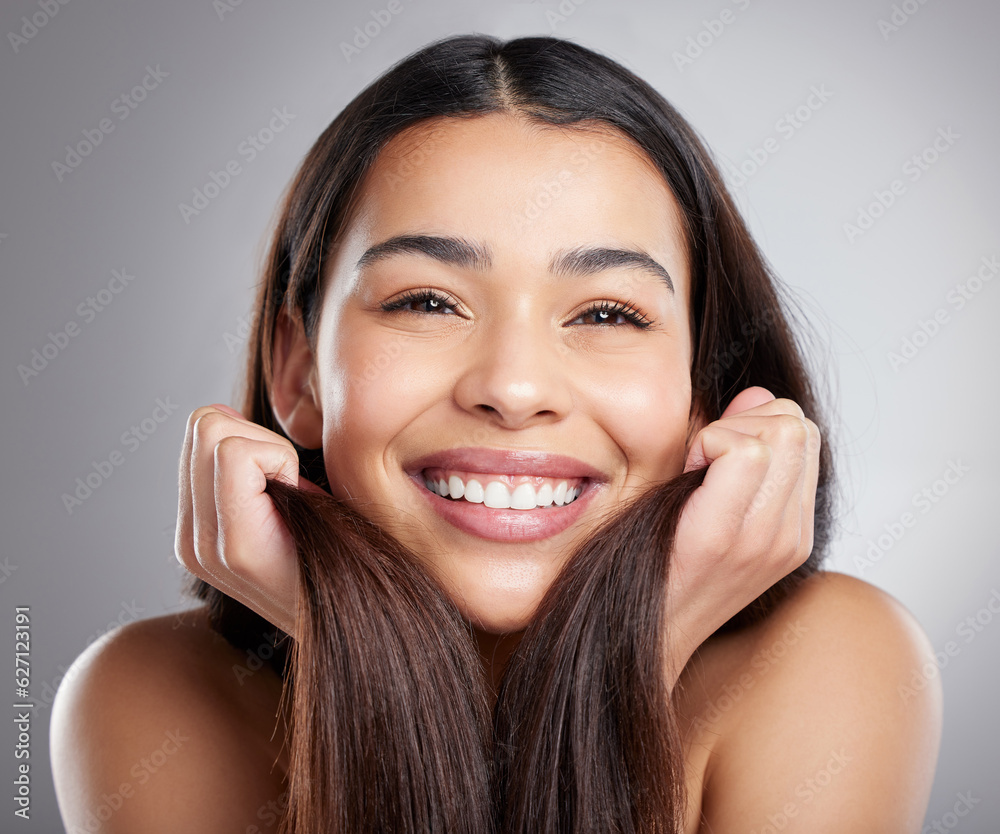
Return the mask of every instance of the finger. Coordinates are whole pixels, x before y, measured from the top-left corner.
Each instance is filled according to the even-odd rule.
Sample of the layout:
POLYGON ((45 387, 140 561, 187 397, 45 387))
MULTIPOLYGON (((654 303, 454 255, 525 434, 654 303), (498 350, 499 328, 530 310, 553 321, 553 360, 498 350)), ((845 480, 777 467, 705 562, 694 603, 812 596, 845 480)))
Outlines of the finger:
POLYGON ((259 500, 265 493, 267 478, 273 478, 293 486, 299 485, 298 460, 295 451, 282 444, 246 438, 238 435, 227 435, 214 446, 213 486, 215 503, 219 515, 234 520, 254 505, 266 506, 265 502, 259 500))
MULTIPOLYGON (((719 425, 731 430, 757 437, 772 447, 777 454, 779 461, 804 460, 805 450, 810 437, 809 420, 796 414, 778 410, 776 413, 750 416, 742 414, 726 418, 709 425, 719 425)), ((763 407, 769 407, 774 404, 768 404, 763 407)))
POLYGON ((192 454, 194 443, 195 426, 200 418, 212 410, 212 406, 203 406, 193 411, 189 416, 179 461, 179 469, 178 516, 175 535, 175 554, 180 562, 191 571, 197 564, 193 539, 194 517, 194 509, 192 493, 192 454))
POLYGON ((190 461, 190 482, 193 526, 192 533, 196 557, 199 563, 215 559, 218 542, 218 523, 215 490, 215 449, 219 442, 228 437, 236 436, 260 442, 270 442, 285 445, 291 455, 295 455, 294 448, 288 440, 265 428, 249 422, 235 419, 213 407, 209 407, 195 420, 190 461))
POLYGON ((276 598, 291 604, 297 573, 294 542, 276 511, 271 498, 265 494, 268 477, 296 486, 299 478, 297 455, 287 445, 247 439, 237 436, 227 436, 215 446, 215 502, 218 509, 218 548, 221 562, 232 572, 258 589, 271 589, 276 598))
POLYGON ((775 400, 775 396, 765 388, 758 386, 753 386, 738 393, 723 412, 720 419, 766 403, 775 400))
MULTIPOLYGON (((196 447, 199 435, 204 445, 212 449, 215 431, 210 425, 213 421, 221 425, 223 437, 235 431, 261 438, 260 442, 272 441, 286 447, 290 456, 295 457, 294 448, 287 439, 263 427, 245 420, 234 410, 216 404, 198 409, 190 414, 179 463, 178 531, 175 540, 175 552, 179 560, 191 573, 235 599, 242 601, 270 622, 294 636, 297 596, 297 584, 291 581, 293 592, 289 593, 287 576, 276 592, 255 582, 242 581, 238 575, 227 570, 219 557, 217 534, 207 550, 203 549, 199 560, 194 537, 198 509, 211 516, 218 525, 217 506, 201 507, 192 474, 197 468, 191 464, 198 456, 196 447), (214 412, 216 416, 209 420, 201 419, 214 412)), ((298 479, 300 488, 319 489, 304 479, 298 479)), ((214 474, 214 458, 208 462, 214 474)), ((282 478, 289 481, 287 468, 282 478)), ((297 564, 293 568, 297 580, 297 564)))
MULTIPOLYGON (((795 440, 802 446, 807 432, 805 418, 797 415, 794 411, 799 408, 789 400, 775 400, 758 407, 772 413, 759 413, 750 414, 746 412, 720 419, 709 424, 706 429, 718 426, 761 439, 770 444, 779 444, 783 441, 795 440), (781 403, 790 403, 793 409, 781 403)), ((687 453, 688 464, 684 471, 705 464, 704 455, 699 456, 701 463, 691 461, 698 443, 697 434, 687 453)))
POLYGON ((770 527, 773 534, 785 529, 782 522, 787 505, 794 502, 796 515, 799 514, 810 435, 810 421, 790 413, 784 412, 761 417, 747 417, 740 415, 726 419, 723 425, 734 430, 755 435, 772 449, 773 460, 767 474, 751 504, 747 519, 755 519, 762 528, 770 527))
POLYGON ((815 513, 822 442, 822 437, 818 427, 812 421, 808 421, 810 429, 810 434, 807 446, 807 456, 802 479, 801 494, 801 513, 802 523, 800 539, 799 564, 805 561, 812 552, 814 543, 815 513))
POLYGON ((209 407, 220 411, 245 422, 249 422, 240 412, 225 404, 220 403, 216 403, 209 407))
POLYGON ((799 567, 808 557, 812 549, 820 440, 819 428, 811 421, 807 421, 807 439, 799 454, 786 469, 772 469, 765 478, 747 516, 747 534, 758 549, 765 549, 784 565, 782 576, 799 567))
POLYGON ((698 513, 704 510, 720 520, 728 520, 728 528, 741 527, 748 508, 765 477, 771 464, 772 450, 766 443, 751 435, 729 429, 719 424, 712 424, 701 431, 694 442, 685 471, 696 468, 707 462, 709 467, 702 484, 694 491, 688 501, 690 513, 698 513))
MULTIPOLYGON (((212 408, 218 409, 244 423, 251 429, 256 428, 262 429, 273 437, 279 437, 283 438, 283 436, 261 427, 257 424, 244 418, 242 414, 234 409, 224 404, 213 404, 212 408)), ((299 477, 296 485, 301 489, 316 492, 326 493, 326 491, 304 477, 299 477)), ((290 444, 289 445, 294 451, 294 446, 290 444)))
POLYGON ((737 412, 724 414, 719 420, 729 420, 738 418, 775 415, 780 414, 789 414, 804 419, 805 415, 800 405, 793 400, 786 398, 775 398, 737 412))

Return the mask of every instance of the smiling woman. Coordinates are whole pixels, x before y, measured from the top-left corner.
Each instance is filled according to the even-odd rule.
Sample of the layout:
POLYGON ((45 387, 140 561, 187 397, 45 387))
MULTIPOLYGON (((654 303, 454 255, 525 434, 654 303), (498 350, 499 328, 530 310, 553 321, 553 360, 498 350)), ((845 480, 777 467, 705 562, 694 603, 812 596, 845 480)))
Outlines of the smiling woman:
POLYGON ((835 483, 823 414, 773 279, 697 135, 655 90, 611 60, 563 39, 460 36, 433 43, 393 67, 346 106, 307 155, 285 198, 258 296, 242 413, 218 404, 193 412, 181 456, 177 552, 205 606, 182 619, 143 620, 86 652, 58 697, 52 722, 57 791, 66 824, 80 826, 130 763, 174 721, 190 740, 163 777, 113 814, 104 831, 262 831, 280 822, 282 832, 560 832, 913 831, 925 811, 940 739, 940 691, 934 683, 903 702, 897 691, 932 655, 926 636, 902 605, 866 583, 818 569, 830 543, 835 483))
POLYGON ((628 140, 605 130, 602 153, 564 185, 558 197, 530 226, 511 222, 541 183, 551 179, 593 129, 541 128, 521 116, 499 111, 474 120, 425 120, 392 138, 375 162, 329 261, 314 342, 286 316, 278 322, 279 341, 289 346, 276 357, 272 402, 288 436, 303 448, 324 447, 325 475, 336 494, 348 495, 385 529, 428 559, 468 620, 492 634, 523 630, 541 597, 574 545, 594 529, 596 518, 649 484, 681 472, 690 410, 691 337, 687 297, 689 281, 680 210, 662 178, 628 140), (547 481, 555 503, 564 504, 566 490, 581 488, 578 500, 543 512, 509 508, 510 493, 532 489, 532 509, 547 481), (368 383, 343 387, 343 376, 359 376, 395 343, 400 353, 368 383), (430 479, 448 486, 449 501, 423 485, 430 479), (419 147, 423 164, 409 167, 409 153, 419 147), (545 546, 511 547, 541 540, 545 546))

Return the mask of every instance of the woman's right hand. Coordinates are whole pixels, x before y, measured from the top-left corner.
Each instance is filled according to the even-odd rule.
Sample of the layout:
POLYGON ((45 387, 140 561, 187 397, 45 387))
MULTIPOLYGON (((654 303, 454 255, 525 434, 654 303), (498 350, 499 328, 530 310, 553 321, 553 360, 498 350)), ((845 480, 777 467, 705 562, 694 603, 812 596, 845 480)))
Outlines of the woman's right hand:
POLYGON ((718 420, 707 425, 696 436, 689 449, 684 472, 709 464, 703 483, 691 494, 681 513, 672 550, 667 595, 668 635, 671 681, 675 681, 694 650, 728 620, 807 559, 812 549, 821 438, 818 428, 791 399, 777 399, 763 387, 751 387, 737 394, 718 420))
POLYGON ((323 491, 299 475, 299 461, 294 446, 287 438, 248 420, 228 406, 217 404, 196 409, 189 417, 179 468, 179 502, 175 544, 176 557, 190 572, 252 609, 294 639, 298 596, 299 570, 294 542, 265 490, 267 476, 307 490, 323 491))

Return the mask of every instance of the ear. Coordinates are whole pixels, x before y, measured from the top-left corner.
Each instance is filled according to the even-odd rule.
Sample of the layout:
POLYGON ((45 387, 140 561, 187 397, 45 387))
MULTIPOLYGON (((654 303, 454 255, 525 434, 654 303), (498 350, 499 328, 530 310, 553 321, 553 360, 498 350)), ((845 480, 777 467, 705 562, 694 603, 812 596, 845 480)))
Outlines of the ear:
POLYGON ((272 370, 271 403, 275 416, 287 436, 297 445, 306 449, 317 449, 322 447, 322 413, 313 354, 299 316, 292 317, 283 306, 276 320, 272 354, 272 370))

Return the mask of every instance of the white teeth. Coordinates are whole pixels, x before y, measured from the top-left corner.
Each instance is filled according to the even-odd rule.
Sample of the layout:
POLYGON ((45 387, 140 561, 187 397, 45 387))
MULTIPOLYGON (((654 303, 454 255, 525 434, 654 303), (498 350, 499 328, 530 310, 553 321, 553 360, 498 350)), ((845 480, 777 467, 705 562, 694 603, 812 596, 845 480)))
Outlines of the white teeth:
POLYGON ((497 482, 491 482, 486 485, 484 499, 484 503, 487 507, 509 509, 511 505, 511 495, 509 490, 504 484, 497 482))
POLYGON ((510 507, 515 509, 526 510, 530 510, 535 509, 537 505, 535 491, 530 484, 524 483, 517 486, 511 495, 510 502, 510 507))
POLYGON ((476 479, 470 479, 466 484, 457 476, 452 475, 447 482, 442 478, 436 482, 426 477, 424 479, 425 486, 434 493, 453 500, 463 499, 473 503, 482 503, 491 508, 506 509, 530 510, 552 506, 563 506, 575 500, 583 492, 583 485, 570 489, 566 480, 559 482, 554 490, 549 483, 545 483, 536 491, 532 484, 524 483, 517 486, 512 493, 504 482, 490 481, 485 487, 476 479))
POLYGON ((484 503, 484 490, 480 482, 471 478, 465 486, 465 492, 464 499, 473 503, 484 503))

